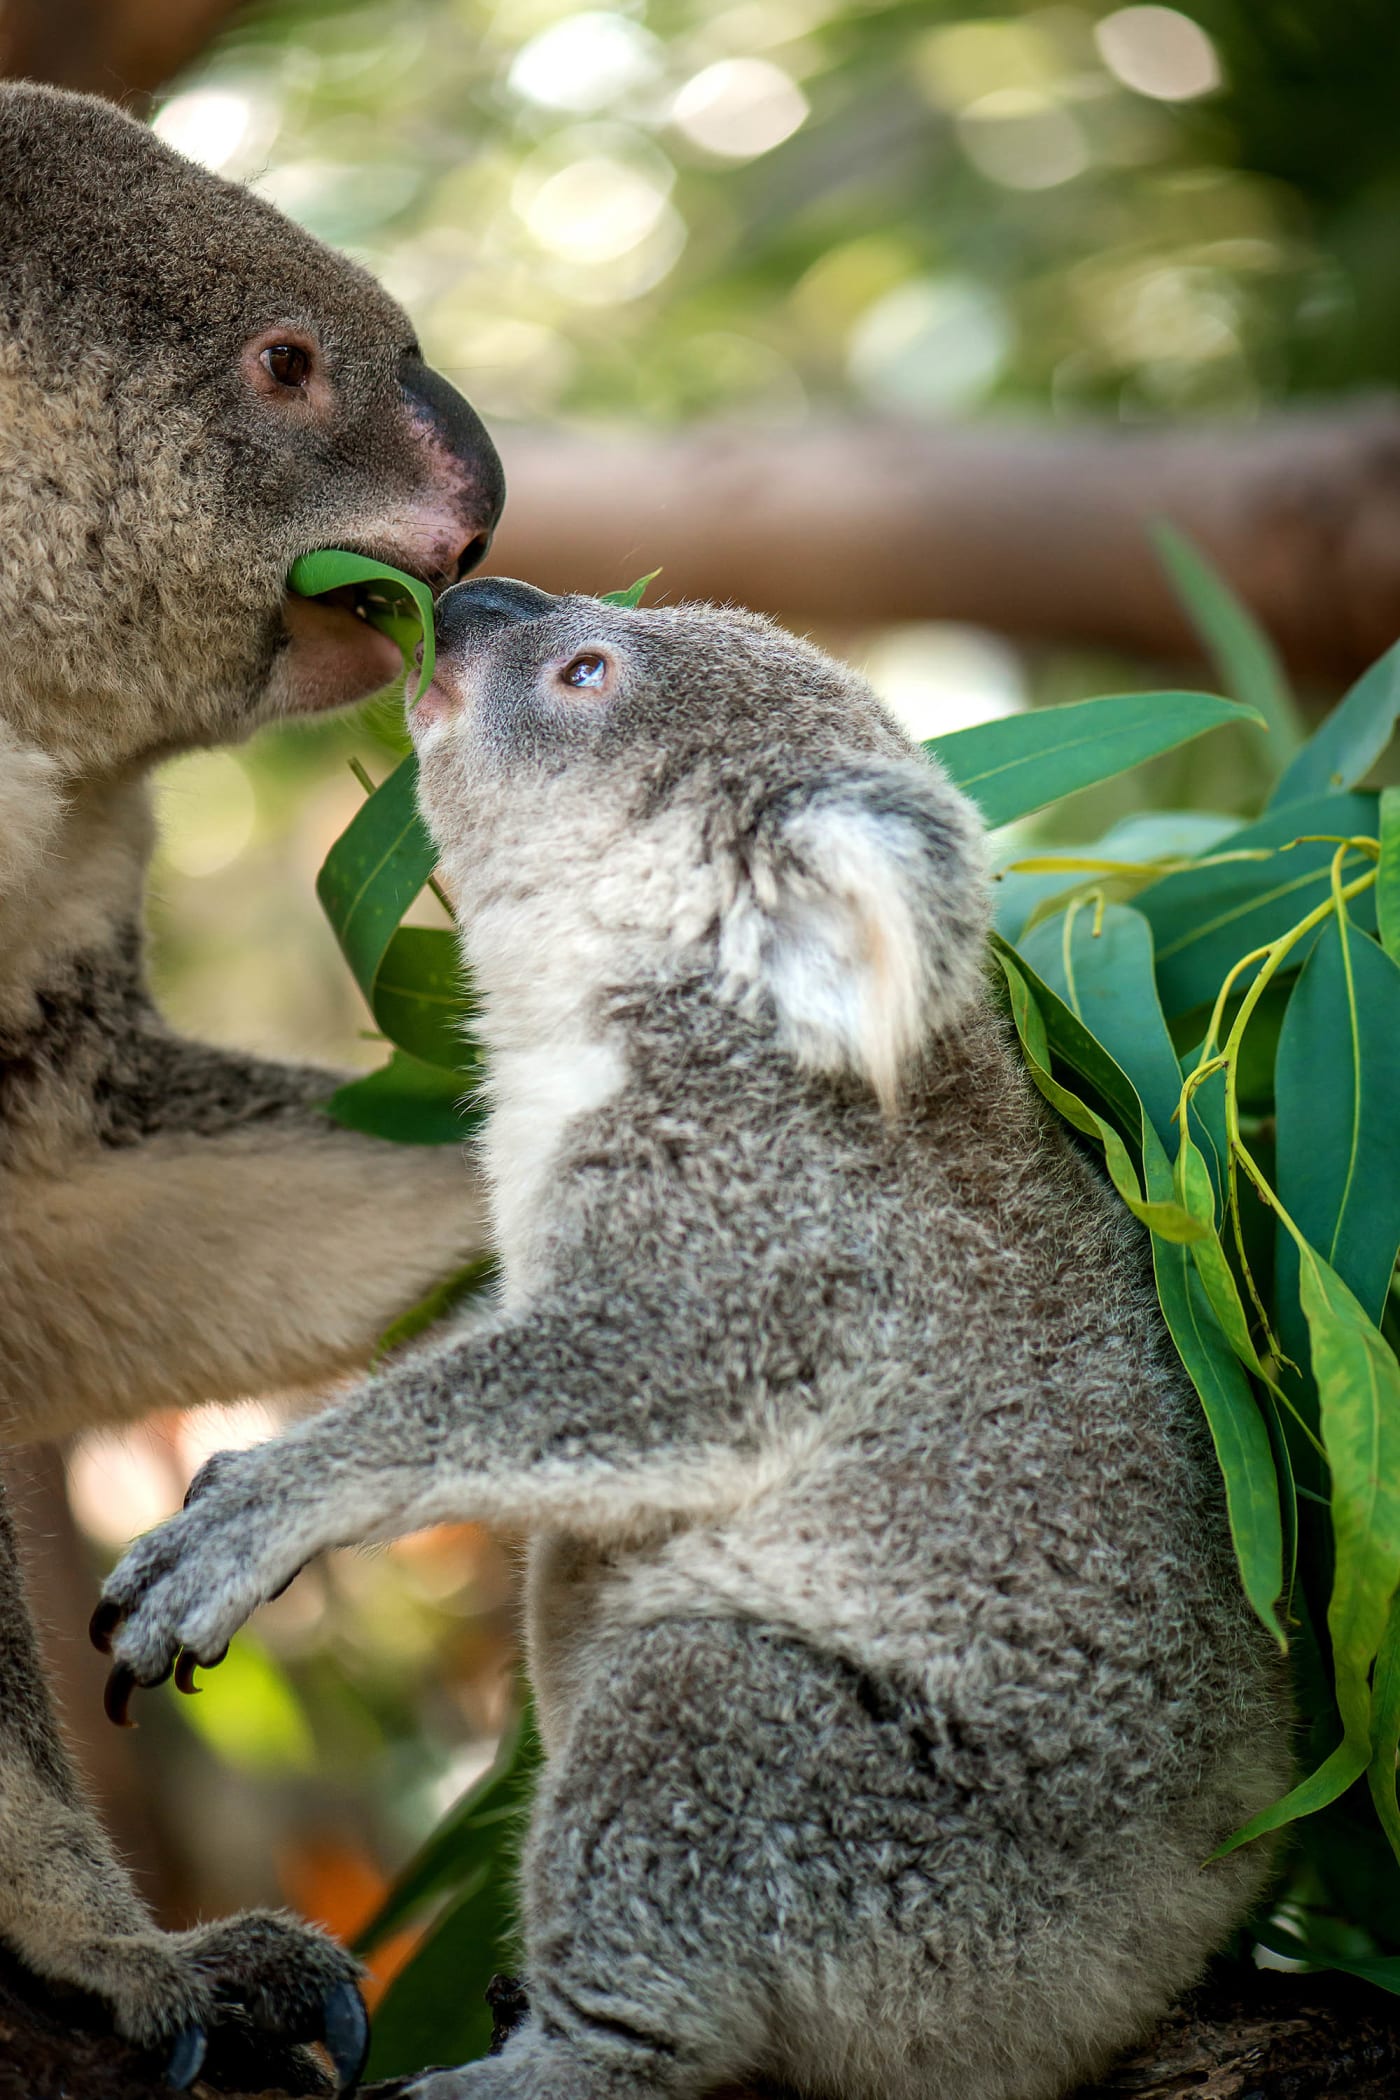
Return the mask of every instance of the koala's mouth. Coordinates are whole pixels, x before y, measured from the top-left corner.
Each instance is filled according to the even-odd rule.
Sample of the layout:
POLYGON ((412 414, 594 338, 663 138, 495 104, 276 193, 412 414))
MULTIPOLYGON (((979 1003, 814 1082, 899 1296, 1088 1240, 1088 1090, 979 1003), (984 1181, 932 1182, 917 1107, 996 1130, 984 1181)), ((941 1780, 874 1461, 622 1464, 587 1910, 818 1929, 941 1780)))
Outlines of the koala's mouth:
POLYGON ((312 600, 288 592, 280 608, 285 639, 280 668, 283 701, 288 712, 317 712, 351 705, 402 677, 402 658, 395 641, 369 623, 364 607, 353 602, 358 593, 350 588, 312 600))

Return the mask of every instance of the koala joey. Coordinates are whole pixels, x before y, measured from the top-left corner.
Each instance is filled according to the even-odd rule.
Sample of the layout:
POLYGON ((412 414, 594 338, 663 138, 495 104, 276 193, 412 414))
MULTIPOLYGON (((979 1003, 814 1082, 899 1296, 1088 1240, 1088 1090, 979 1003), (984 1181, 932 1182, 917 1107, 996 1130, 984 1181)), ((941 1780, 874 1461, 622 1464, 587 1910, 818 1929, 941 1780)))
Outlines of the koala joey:
MULTIPOLYGON (((148 773, 166 753, 245 737, 263 722, 361 699, 400 670, 398 651, 342 601, 312 604, 286 595, 289 563, 328 542, 381 557, 443 589, 484 552, 501 504, 500 463, 473 412, 423 361, 409 322, 369 278, 249 194, 183 161, 142 127, 101 102, 26 86, 0 87, 0 548, 0 1438, 33 1439, 140 1412, 308 1382, 364 1363, 387 1320, 481 1247, 482 1204, 459 1159, 382 1144, 337 1129, 319 1109, 336 1076, 182 1040, 152 1007, 141 954, 142 894, 152 835, 148 773)), ((293 1919, 262 1913, 162 1935, 88 1808, 55 1729, 2 1504, 0 1508, 0 1938, 37 1974, 102 2000, 125 2035, 170 2050, 177 2081, 193 2078, 207 2036, 227 2075, 260 2086, 311 2071, 296 2042, 327 2035, 346 2066, 358 2058, 363 2025, 350 1957, 293 1919)))
POLYGON ((1254 1848, 1205 1864, 1224 1837, 1287 1782, 1286 1706, 1276 1655, 1241 1595, 1209 1446, 1159 1320, 1138 1229, 1032 1093, 983 986, 986 877, 977 816, 850 671, 749 614, 697 606, 628 612, 510 582, 467 582, 440 600, 438 674, 412 716, 423 796, 479 995, 490 1072, 482 1154, 503 1274, 497 1303, 315 1419, 198 1475, 186 1511, 133 1547, 104 1592, 120 1670, 156 1682, 181 1650, 212 1660, 251 1611, 319 1549, 474 1517, 530 1536, 529 1651, 547 1756, 522 1867, 528 2016, 497 2057, 413 2084, 418 2100, 657 2100, 756 2079, 846 2100, 1040 2100, 1092 2075, 1187 1986, 1264 1885, 1269 1860, 1254 1848))

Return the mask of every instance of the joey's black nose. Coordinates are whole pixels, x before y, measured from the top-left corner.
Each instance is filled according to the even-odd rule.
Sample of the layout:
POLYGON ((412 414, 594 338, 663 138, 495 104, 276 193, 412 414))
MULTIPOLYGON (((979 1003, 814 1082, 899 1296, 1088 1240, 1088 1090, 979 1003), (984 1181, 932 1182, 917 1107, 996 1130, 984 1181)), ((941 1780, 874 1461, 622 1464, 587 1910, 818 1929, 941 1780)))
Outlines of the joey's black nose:
POLYGON ((505 624, 531 622, 554 610, 559 600, 529 584, 508 578, 487 577, 470 579, 447 590, 436 603, 435 633, 438 646, 445 647, 505 624))

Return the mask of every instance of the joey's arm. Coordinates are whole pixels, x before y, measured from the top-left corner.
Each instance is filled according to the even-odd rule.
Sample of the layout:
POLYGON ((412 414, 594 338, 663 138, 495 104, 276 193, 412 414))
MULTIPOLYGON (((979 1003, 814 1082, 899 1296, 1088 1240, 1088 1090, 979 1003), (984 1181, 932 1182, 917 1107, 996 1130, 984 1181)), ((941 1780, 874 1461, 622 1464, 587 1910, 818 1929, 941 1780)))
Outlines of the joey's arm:
POLYGON ((141 1682, 157 1679, 182 1644, 198 1656, 216 1655, 236 1628, 310 1557, 327 1546, 395 1536, 444 1520, 477 1519, 513 1528, 561 1527, 582 1536, 617 1537, 648 1515, 718 1513, 753 1491, 759 1462, 756 1386, 763 1370, 719 1308, 657 1294, 650 1301, 566 1295, 517 1319, 504 1316, 365 1385, 347 1401, 253 1451, 219 1456, 197 1478, 186 1510, 132 1548, 103 1591, 110 1616, 125 1615, 112 1652, 141 1682))

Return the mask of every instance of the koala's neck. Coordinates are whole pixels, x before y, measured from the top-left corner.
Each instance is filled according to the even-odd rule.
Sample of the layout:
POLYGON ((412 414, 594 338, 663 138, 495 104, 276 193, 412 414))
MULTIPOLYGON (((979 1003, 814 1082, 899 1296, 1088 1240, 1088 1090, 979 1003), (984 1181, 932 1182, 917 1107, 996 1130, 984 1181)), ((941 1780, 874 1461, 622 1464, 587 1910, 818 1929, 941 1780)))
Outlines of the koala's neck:
POLYGON ((6 1019, 30 1019, 45 987, 71 957, 102 952, 120 943, 140 917, 145 876, 154 836, 149 789, 144 778, 135 774, 76 781, 62 778, 53 762, 0 725, 0 1012, 6 1019))
POLYGON ((508 1295, 527 1289, 540 1256, 554 1192, 554 1167, 572 1124, 610 1101, 625 1081, 626 1063, 619 1035, 603 1024, 597 972, 589 967, 586 944, 559 940, 559 929, 538 928, 538 944, 517 927, 516 937, 482 938, 470 942, 475 988, 480 1002, 477 1029, 488 1059, 483 1092, 488 1112, 479 1143, 492 1203, 493 1235, 508 1295))

